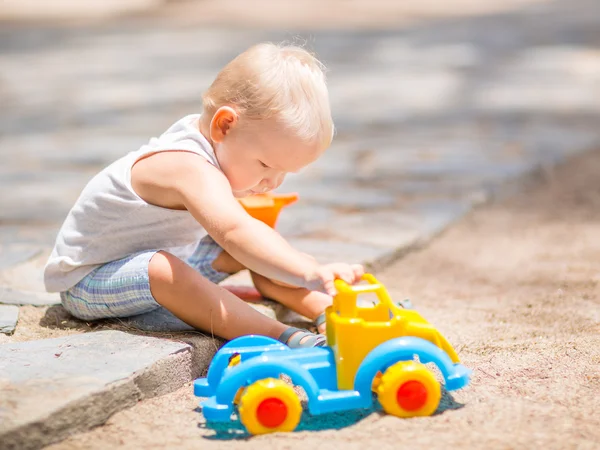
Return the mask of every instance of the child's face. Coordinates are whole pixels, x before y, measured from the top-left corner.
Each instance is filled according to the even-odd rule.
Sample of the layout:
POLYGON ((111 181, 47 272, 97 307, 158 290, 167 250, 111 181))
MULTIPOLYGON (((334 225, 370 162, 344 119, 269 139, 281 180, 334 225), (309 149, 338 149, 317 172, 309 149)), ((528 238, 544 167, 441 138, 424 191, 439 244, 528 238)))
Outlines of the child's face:
POLYGON ((247 126, 240 127, 238 120, 230 118, 229 124, 218 125, 214 119, 211 125, 211 130, 215 125, 220 129, 215 132, 211 131, 211 139, 215 148, 215 152, 221 168, 231 184, 234 195, 239 198, 270 191, 275 189, 281 184, 288 173, 295 173, 316 160, 322 153, 324 149, 317 145, 308 145, 290 136, 278 127, 276 123, 266 120, 247 126))

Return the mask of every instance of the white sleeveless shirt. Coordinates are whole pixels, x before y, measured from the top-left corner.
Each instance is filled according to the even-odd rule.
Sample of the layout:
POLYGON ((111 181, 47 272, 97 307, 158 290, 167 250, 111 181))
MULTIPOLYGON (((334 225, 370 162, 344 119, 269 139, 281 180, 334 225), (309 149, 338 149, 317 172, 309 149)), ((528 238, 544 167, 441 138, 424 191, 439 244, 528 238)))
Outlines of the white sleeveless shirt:
POLYGON ((214 150, 198 129, 199 113, 185 117, 177 122, 158 138, 152 138, 149 143, 119 159, 96 175, 85 187, 64 222, 56 239, 55 245, 44 270, 44 280, 47 291, 52 292, 66 291, 76 284, 94 269, 108 262, 121 259, 131 254, 145 250, 165 250, 185 260, 191 255, 199 240, 208 234, 188 211, 170 209, 148 204, 137 195, 131 185, 131 168, 142 156, 163 151, 183 150, 196 153, 220 169, 214 150))

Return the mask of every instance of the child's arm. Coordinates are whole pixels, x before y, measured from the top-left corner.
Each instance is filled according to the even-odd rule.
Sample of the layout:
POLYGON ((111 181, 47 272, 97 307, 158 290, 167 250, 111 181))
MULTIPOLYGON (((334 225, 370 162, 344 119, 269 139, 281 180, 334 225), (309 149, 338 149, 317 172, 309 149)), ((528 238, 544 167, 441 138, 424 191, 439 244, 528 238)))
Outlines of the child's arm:
POLYGON ((267 225, 251 217, 242 207, 232 194, 230 185, 224 174, 197 155, 189 152, 162 152, 141 160, 135 164, 132 170, 132 184, 136 193, 149 203, 170 208, 187 209, 225 251, 246 267, 268 278, 314 290, 319 290, 331 294, 335 293, 333 282, 335 278, 341 278, 350 283, 355 282, 362 269, 345 264, 320 265, 312 258, 305 255, 291 247, 285 239, 267 225))

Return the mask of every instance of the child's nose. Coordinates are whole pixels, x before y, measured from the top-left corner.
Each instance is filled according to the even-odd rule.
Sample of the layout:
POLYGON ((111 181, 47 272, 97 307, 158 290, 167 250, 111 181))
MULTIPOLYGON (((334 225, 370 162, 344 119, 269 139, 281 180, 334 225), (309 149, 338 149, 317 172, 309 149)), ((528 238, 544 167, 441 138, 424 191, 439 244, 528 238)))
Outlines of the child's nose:
POLYGON ((283 180, 283 176, 279 177, 276 177, 263 180, 263 185, 267 187, 269 191, 270 190, 273 190, 277 188, 281 184, 283 180))

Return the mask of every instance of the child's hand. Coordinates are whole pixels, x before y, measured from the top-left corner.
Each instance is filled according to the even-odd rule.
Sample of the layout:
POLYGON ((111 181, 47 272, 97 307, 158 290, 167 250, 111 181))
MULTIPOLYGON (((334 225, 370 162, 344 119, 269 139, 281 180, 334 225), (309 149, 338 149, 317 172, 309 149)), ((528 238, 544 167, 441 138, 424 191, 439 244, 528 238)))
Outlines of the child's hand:
POLYGON ((341 263, 332 263, 334 264, 319 265, 311 272, 305 276, 306 283, 305 287, 310 290, 323 292, 329 295, 333 296, 337 293, 334 284, 334 280, 340 278, 349 284, 353 284, 359 281, 364 273, 364 269, 362 265, 356 264, 353 265, 341 263))

